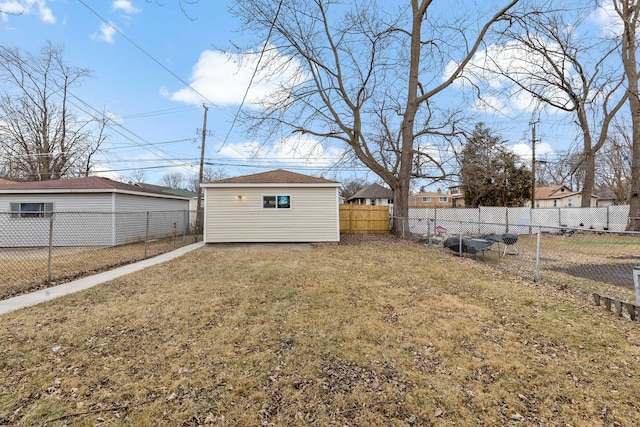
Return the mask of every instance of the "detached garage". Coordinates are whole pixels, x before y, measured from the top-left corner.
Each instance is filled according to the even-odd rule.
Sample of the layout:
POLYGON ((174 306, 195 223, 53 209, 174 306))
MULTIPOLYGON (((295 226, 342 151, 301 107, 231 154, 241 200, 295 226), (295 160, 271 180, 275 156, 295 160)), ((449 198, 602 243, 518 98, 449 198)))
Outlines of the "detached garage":
POLYGON ((204 223, 204 242, 209 243, 248 242, 331 242, 340 240, 339 223, 338 191, 340 186, 338 182, 279 169, 272 171, 203 183, 205 216, 204 223))

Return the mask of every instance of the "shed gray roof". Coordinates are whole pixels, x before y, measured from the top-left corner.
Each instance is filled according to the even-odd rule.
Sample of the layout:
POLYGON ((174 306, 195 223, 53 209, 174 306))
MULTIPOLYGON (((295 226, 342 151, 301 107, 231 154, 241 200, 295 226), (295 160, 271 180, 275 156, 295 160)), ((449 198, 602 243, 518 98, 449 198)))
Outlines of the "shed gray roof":
POLYGON ((276 170, 230 178, 227 178, 209 182, 212 184, 338 184, 338 182, 319 177, 315 177, 280 169, 276 170))
POLYGON ((356 199, 393 199, 393 190, 389 189, 378 184, 371 184, 358 192, 348 199, 348 201, 356 199))
POLYGON ((195 198, 199 195, 197 192, 185 189, 177 189, 169 187, 151 184, 145 183, 135 183, 134 185, 144 189, 156 190, 168 194, 172 194, 186 197, 195 198))
POLYGON ((0 194, 18 194, 22 192, 33 193, 41 192, 52 193, 59 193, 74 192, 78 193, 89 192, 109 192, 118 191, 136 193, 147 193, 150 195, 184 199, 187 197, 167 193, 156 189, 144 188, 134 184, 130 184, 103 177, 93 176, 87 177, 40 181, 18 182, 0 185, 0 194))

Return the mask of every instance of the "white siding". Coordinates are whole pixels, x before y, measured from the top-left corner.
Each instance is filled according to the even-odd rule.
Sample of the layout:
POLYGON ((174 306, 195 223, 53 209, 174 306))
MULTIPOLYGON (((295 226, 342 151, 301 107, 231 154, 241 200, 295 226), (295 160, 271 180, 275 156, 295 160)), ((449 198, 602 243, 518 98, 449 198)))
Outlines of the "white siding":
POLYGON ((124 212, 169 211, 184 211, 189 209, 189 199, 182 200, 156 197, 141 196, 130 194, 117 194, 116 196, 116 202, 115 211, 119 213, 124 212))
POLYGON ((0 196, 0 247, 33 247, 48 246, 50 218, 12 218, 9 212, 11 203, 53 203, 53 246, 107 246, 112 244, 112 228, 111 213, 96 213, 111 211, 111 194, 22 194, 18 195, 6 194, 0 196), (81 214, 77 212, 92 212, 89 214, 81 214))
POLYGON ((151 211, 149 234, 150 238, 166 237, 174 233, 182 235, 188 222, 188 216, 185 211, 189 209, 189 201, 109 192, 105 193, 86 193, 0 194, 0 247, 33 247, 48 246, 50 218, 10 218, 10 203, 53 203, 53 246, 109 246, 138 241, 144 238, 147 231, 147 211, 151 211), (113 214, 114 200, 117 214, 113 214))
POLYGON ((11 203, 54 203, 53 210, 56 212, 102 212, 111 212, 111 199, 112 195, 103 193, 89 194, 72 193, 64 194, 46 194, 0 194, 0 212, 9 212, 11 203))
POLYGON ((339 241, 338 198, 337 187, 326 187, 306 188, 302 187, 219 188, 206 188, 205 209, 206 213, 205 228, 206 243, 239 242, 304 242, 339 241), (262 209, 262 195, 291 195, 291 209, 262 209))
POLYGON ((115 224, 116 230, 115 243, 116 245, 144 240, 147 230, 147 212, 149 212, 149 225, 148 234, 149 238, 156 238, 169 236, 174 232, 181 236, 188 221, 185 217, 185 213, 189 208, 189 199, 181 200, 124 194, 116 194, 115 205, 115 224))

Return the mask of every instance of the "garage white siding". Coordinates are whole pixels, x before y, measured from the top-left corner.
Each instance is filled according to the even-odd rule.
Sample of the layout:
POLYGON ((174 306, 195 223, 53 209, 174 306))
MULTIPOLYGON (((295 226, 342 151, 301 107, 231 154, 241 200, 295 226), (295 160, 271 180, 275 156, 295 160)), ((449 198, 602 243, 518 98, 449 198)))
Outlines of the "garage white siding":
POLYGON ((205 242, 210 243, 235 242, 306 242, 339 241, 338 187, 314 187, 294 186, 290 187, 279 185, 275 186, 220 188, 205 188, 205 242), (277 196, 280 195, 290 196, 290 208, 276 209, 263 208, 263 196, 277 196))
POLYGON ((155 196, 155 197, 140 195, 118 193, 116 196, 115 212, 165 211, 184 211, 189 210, 189 201, 186 197, 182 200, 173 198, 155 196))
POLYGON ((10 203, 53 203, 53 210, 56 212, 98 212, 111 211, 112 203, 112 194, 97 193, 91 194, 69 193, 65 194, 43 193, 37 194, 22 194, 4 195, 0 197, 0 212, 10 212, 10 203))

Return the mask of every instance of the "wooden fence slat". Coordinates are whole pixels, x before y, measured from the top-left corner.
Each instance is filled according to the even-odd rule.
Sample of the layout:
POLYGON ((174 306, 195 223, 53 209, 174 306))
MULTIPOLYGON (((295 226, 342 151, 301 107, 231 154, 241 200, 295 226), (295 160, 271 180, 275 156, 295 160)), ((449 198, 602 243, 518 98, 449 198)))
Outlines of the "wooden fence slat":
POLYGON ((385 234, 389 232, 389 206, 376 206, 349 204, 344 204, 339 206, 340 232, 347 234, 385 234))

